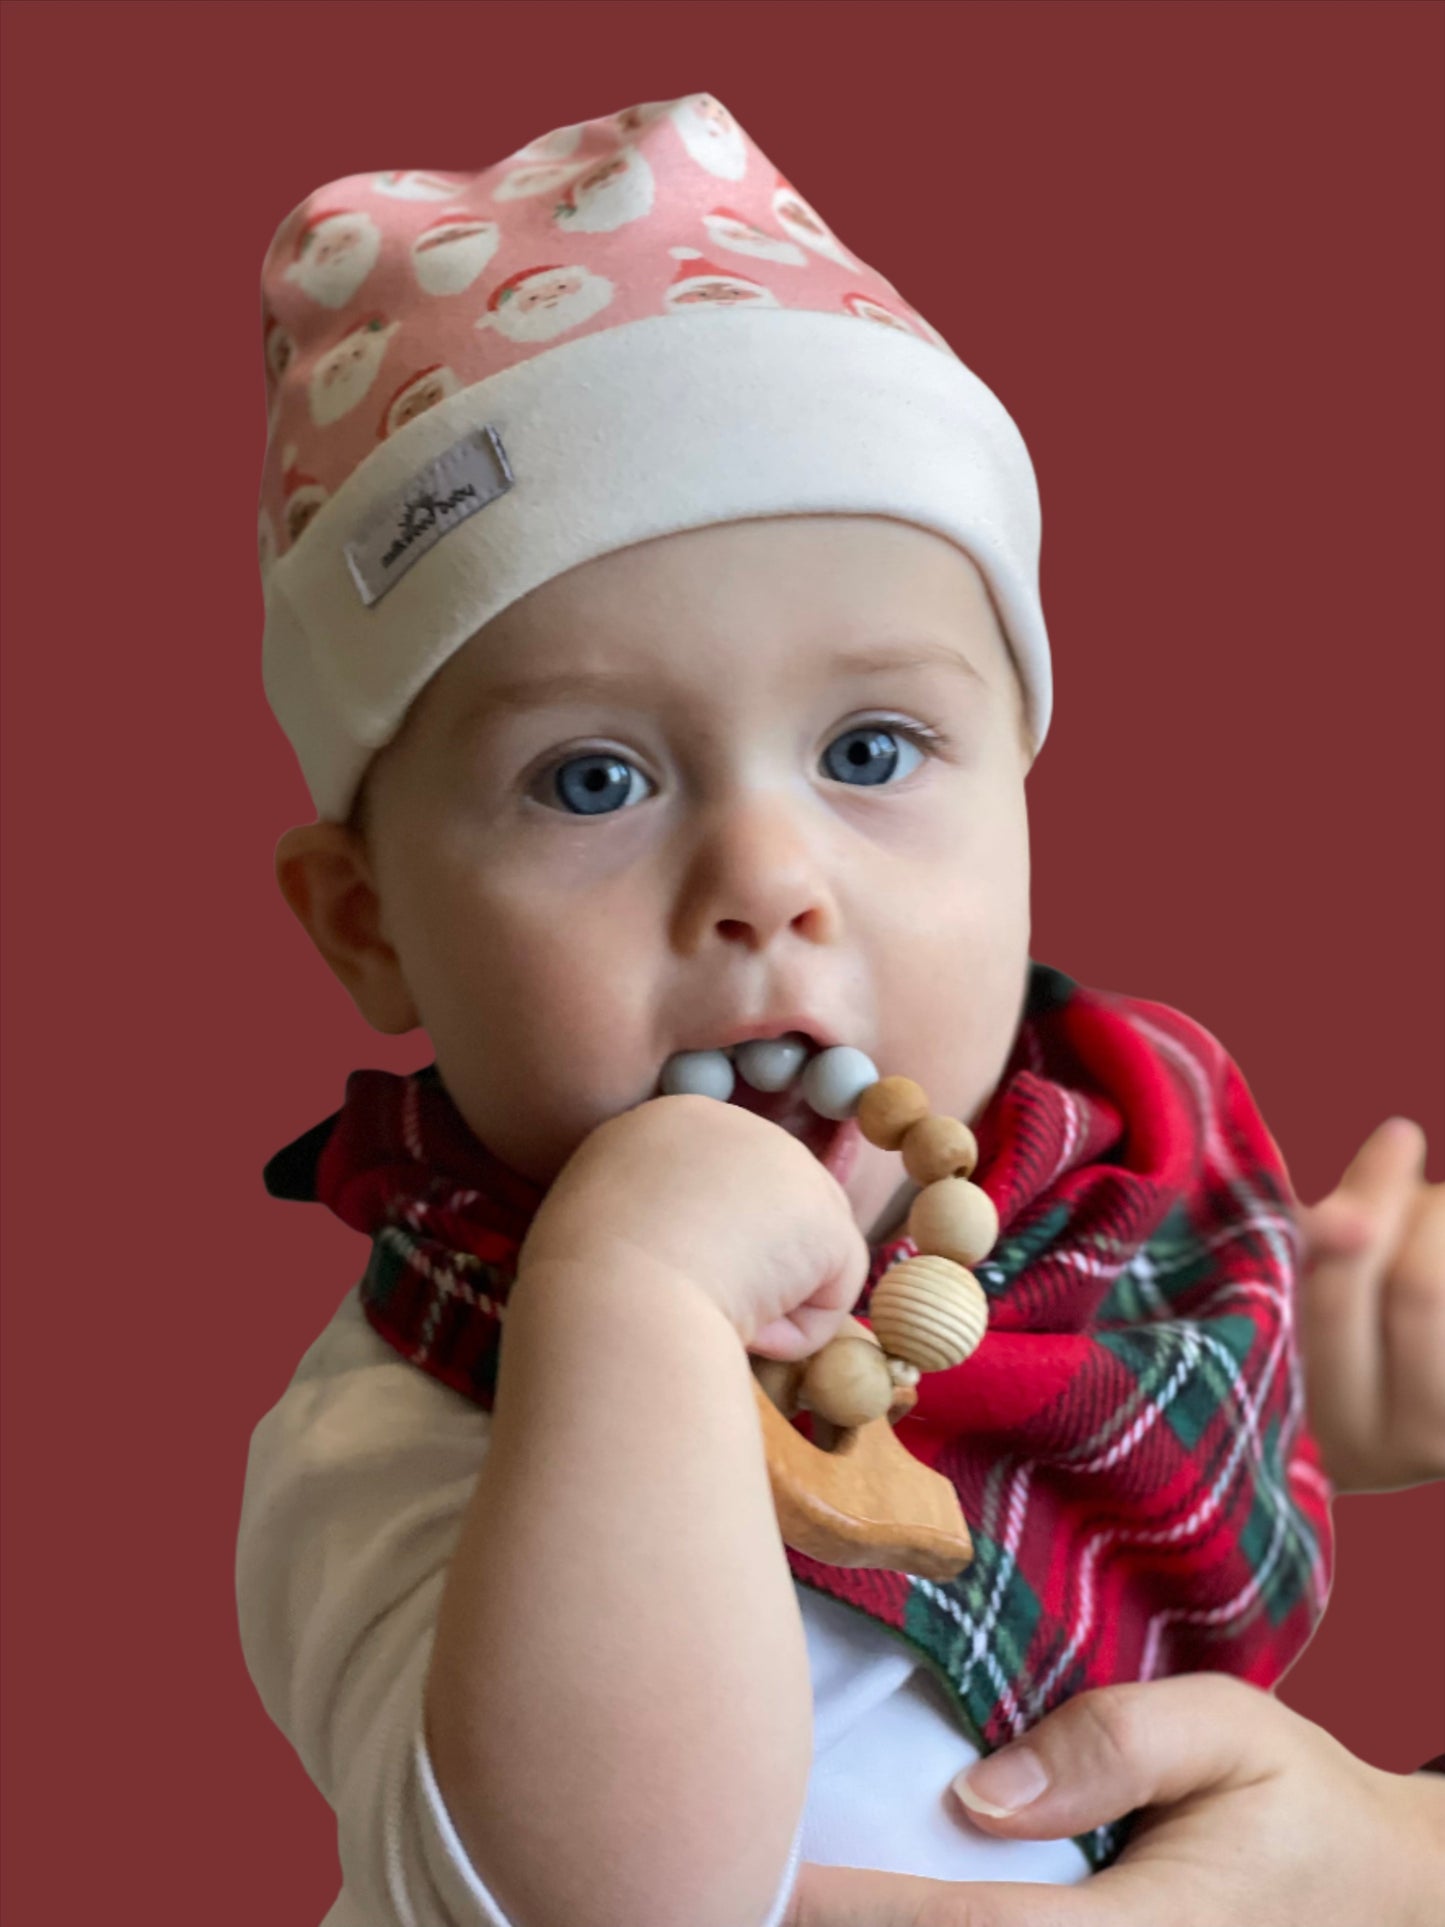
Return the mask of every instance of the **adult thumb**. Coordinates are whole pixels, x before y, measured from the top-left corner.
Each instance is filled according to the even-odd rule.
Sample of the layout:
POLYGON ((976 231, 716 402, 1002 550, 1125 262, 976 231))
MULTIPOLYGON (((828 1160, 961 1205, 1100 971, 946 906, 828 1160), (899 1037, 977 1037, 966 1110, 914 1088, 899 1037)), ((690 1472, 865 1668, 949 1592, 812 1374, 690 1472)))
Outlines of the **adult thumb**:
POLYGON ((1301 1336, 1313 1422, 1319 1431, 1368 1428, 1378 1421, 1376 1405, 1385 1381, 1381 1362, 1380 1302, 1389 1254, 1398 1247, 1419 1189, 1426 1149, 1425 1134, 1412 1120, 1395 1117, 1378 1126, 1355 1154, 1333 1192, 1301 1214, 1306 1259, 1301 1286, 1301 1336))
POLYGON ((1085 1692, 1047 1716, 1022 1739, 984 1758, 952 1783, 968 1819, 988 1833, 1007 1837, 1051 1839, 1081 1834, 1145 1806, 1170 1804, 1206 1789, 1245 1783, 1273 1764, 1268 1713, 1276 1710, 1263 1693, 1226 1674, 1193 1674, 1141 1684, 1128 1684, 1085 1692))
POLYGON ((1427 1145, 1424 1131, 1412 1120, 1398 1116, 1387 1119, 1373 1130, 1347 1166, 1330 1198, 1344 1201, 1373 1215, 1403 1216, 1423 1175, 1427 1145))

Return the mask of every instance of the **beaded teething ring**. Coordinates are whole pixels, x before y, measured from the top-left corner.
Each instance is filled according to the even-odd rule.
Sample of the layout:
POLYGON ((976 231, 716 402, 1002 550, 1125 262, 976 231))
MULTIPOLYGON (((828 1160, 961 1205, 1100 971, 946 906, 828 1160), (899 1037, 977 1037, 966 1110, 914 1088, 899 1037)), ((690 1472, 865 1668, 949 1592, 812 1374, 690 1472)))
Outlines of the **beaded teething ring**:
MULTIPOLYGON (((855 1116, 862 1135, 880 1149, 900 1151, 908 1176, 922 1188, 910 1208, 905 1231, 920 1253, 891 1267, 875 1285, 870 1304, 872 1331, 854 1319, 815 1355, 800 1362, 752 1359, 771 1484, 784 1543, 814 1558, 838 1565, 885 1567, 936 1579, 952 1578, 972 1559, 972 1546, 952 1484, 914 1458, 893 1435, 892 1423, 915 1405, 918 1376, 962 1363, 978 1347, 987 1325, 987 1299, 970 1269, 991 1251, 998 1235, 998 1212, 984 1190, 970 1182, 979 1154, 972 1130, 958 1119, 932 1114, 926 1092, 906 1076, 879 1077, 864 1053, 839 1046, 816 1054, 802 1075, 802 1093, 818 1114, 840 1120, 855 1116), (800 1408, 813 1415, 811 1443, 789 1422, 800 1408)), ((781 1090, 795 1077, 806 1048, 783 1039, 740 1046, 738 1068, 755 1089, 781 1090)), ((664 1069, 663 1091, 701 1090, 725 1100, 732 1094, 732 1066, 721 1051, 675 1055, 664 1069)))

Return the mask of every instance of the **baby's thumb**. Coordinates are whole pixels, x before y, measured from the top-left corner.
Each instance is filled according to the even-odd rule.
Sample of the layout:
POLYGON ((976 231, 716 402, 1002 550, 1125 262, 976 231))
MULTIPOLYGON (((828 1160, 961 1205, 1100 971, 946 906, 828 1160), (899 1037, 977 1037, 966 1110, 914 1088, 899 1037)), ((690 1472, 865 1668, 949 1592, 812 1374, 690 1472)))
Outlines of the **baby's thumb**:
POLYGON ((1262 1694, 1230 1676, 1198 1673, 1149 1683, 1110 1687, 1084 1693, 1046 1717, 1022 1739, 987 1756, 952 1783, 969 1819, 991 1834, 1051 1840, 1081 1834, 1145 1806, 1170 1804, 1198 1791, 1246 1777, 1259 1763, 1249 1759, 1249 1745, 1260 1741, 1257 1720, 1262 1694))

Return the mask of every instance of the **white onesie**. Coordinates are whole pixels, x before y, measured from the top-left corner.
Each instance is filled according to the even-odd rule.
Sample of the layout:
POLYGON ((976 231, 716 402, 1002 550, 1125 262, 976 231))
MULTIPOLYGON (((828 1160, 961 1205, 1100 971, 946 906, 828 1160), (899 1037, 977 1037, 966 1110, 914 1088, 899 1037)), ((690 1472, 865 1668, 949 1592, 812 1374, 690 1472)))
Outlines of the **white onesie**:
MULTIPOLYGON (((320 1927, 536 1927, 509 1921, 464 1853, 436 1785, 421 1733, 423 1687, 446 1569, 490 1434, 491 1414, 409 1364, 372 1330, 354 1288, 302 1360, 284 1396, 255 1429, 249 1454, 237 1553, 238 1606, 243 1654, 261 1699, 337 1816, 342 1890, 320 1927)), ((1085 1878, 1089 1866, 1073 1841, 1005 1843, 969 1829, 948 1790, 954 1776, 978 1757, 925 1664, 889 1630, 836 1601, 800 1585, 797 1596, 808 1647, 813 1693, 813 1757, 804 1812, 778 1897, 766 1921, 738 1927, 779 1927, 801 1861, 874 1868, 955 1881, 1008 1880, 1070 1884, 1085 1878)))

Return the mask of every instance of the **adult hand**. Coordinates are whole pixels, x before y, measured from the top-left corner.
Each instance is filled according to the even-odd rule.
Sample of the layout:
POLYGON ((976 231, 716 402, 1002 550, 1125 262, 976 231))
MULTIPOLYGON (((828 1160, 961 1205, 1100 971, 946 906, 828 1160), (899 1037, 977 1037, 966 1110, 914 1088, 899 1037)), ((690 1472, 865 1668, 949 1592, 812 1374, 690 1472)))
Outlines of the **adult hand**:
POLYGON ((1333 1193, 1300 1214, 1305 1247, 1299 1306, 1300 1343, 1310 1421, 1332 1480, 1344 1492, 1389 1491, 1445 1476, 1445 1185, 1424 1182, 1425 1138, 1417 1124, 1397 1117, 1379 1126, 1356 1154, 1333 1193))
POLYGON ((1084 1693, 1044 1719, 1026 1737, 976 1765, 968 1776, 972 1809, 960 1808, 960 1821, 1000 1838, 1047 1839, 1074 1835, 1146 1807, 1116 1864, 1075 1887, 949 1882, 873 1871, 804 1864, 784 1927, 1161 1927, 1355 1927, 1374 1921, 1394 1927, 1437 1927, 1445 1884, 1445 1776, 1395 1775, 1364 1765, 1323 1731, 1265 1693, 1224 1674, 1198 1674, 1084 1693))

